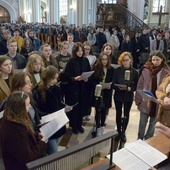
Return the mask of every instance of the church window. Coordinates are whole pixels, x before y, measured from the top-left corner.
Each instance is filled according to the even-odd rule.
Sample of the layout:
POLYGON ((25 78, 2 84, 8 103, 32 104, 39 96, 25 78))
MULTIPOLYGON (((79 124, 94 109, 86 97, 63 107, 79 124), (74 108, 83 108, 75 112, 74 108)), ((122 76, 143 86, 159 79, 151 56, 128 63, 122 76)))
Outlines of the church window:
POLYGON ((165 6, 166 0, 153 0, 153 8, 152 12, 159 12, 160 10, 161 5, 162 7, 162 12, 165 12, 165 6))
POLYGON ((60 16, 66 16, 68 12, 67 11, 67 0, 60 0, 59 3, 60 16))

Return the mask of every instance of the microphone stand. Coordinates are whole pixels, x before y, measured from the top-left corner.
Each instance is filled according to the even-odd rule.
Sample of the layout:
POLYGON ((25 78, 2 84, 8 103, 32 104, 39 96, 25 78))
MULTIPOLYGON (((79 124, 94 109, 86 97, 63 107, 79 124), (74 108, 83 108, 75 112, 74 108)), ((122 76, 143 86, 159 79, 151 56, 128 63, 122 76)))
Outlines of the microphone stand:
MULTIPOLYGON (((126 141, 123 140, 123 139, 125 136, 125 130, 126 116, 127 107, 127 103, 125 100, 124 105, 124 110, 123 117, 121 119, 121 133, 120 142, 119 149, 123 148, 126 142, 126 141)), ((128 80, 124 81, 126 82, 126 88, 124 96, 124 97, 126 101, 128 90, 128 80)))
POLYGON ((96 114, 94 120, 94 127, 95 125, 95 121, 96 123, 96 127, 95 131, 93 127, 93 132, 91 133, 93 138, 96 137, 97 133, 97 129, 99 124, 100 124, 100 117, 101 105, 100 107, 101 103, 101 96, 97 97, 95 97, 95 109, 96 113, 94 114, 96 114))

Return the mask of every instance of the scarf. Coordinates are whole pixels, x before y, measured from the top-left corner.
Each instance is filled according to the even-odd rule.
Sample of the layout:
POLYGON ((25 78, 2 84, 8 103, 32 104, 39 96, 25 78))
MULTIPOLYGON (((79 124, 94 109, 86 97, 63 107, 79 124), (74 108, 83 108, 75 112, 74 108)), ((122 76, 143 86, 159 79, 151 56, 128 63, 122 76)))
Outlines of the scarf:
MULTIPOLYGON (((154 65, 150 62, 148 62, 142 67, 149 69, 151 74, 152 79, 151 90, 151 91, 154 95, 154 97, 155 95, 156 97, 155 92, 157 89, 157 75, 161 70, 163 67, 163 65, 162 64, 157 67, 153 66, 154 65)), ((156 115, 156 111, 157 105, 156 103, 151 101, 150 104, 150 111, 149 115, 150 117, 154 117, 156 115)))

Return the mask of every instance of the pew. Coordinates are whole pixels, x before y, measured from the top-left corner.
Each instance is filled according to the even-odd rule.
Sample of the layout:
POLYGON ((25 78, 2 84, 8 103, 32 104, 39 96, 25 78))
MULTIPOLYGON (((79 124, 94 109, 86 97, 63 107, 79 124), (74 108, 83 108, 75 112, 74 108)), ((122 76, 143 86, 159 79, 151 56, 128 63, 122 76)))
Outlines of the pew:
MULTIPOLYGON (((114 139, 117 134, 116 131, 114 131, 105 134, 99 137, 97 137, 77 145, 73 147, 68 148, 64 150, 42 158, 26 164, 27 168, 30 170, 73 170, 79 167, 86 162, 90 160, 91 160, 91 163, 93 163, 93 158, 100 150, 104 148, 108 145, 110 144, 110 150, 112 153, 113 149, 113 144, 114 139)), ((108 160, 107 168, 114 166, 111 161, 109 162, 108 160)))

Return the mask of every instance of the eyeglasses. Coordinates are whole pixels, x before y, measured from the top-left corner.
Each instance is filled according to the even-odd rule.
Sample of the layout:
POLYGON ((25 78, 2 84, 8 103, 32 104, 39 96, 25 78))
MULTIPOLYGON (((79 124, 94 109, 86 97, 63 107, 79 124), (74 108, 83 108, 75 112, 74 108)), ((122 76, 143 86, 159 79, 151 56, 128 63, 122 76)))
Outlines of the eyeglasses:
POLYGON ((85 48, 85 50, 90 50, 90 48, 85 48))
POLYGON ((127 62, 131 60, 128 59, 124 59, 123 62, 127 62))

